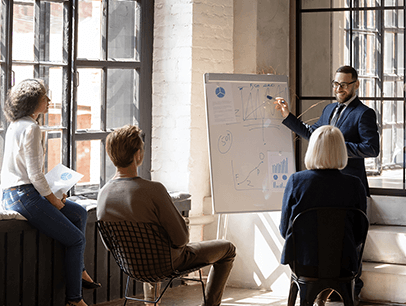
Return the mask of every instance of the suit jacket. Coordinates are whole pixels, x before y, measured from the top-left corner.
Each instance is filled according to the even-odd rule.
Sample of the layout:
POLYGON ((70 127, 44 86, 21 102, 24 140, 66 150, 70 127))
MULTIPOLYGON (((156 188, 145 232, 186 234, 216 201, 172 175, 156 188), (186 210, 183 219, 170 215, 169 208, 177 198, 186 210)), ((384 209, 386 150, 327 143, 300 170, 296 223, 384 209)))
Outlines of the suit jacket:
MULTIPOLYGON (((376 115, 374 110, 365 105, 356 97, 343 111, 336 125, 343 134, 346 144, 348 155, 348 164, 341 172, 359 177, 365 187, 367 195, 369 196, 369 188, 365 169, 364 158, 378 156, 380 150, 378 129, 376 119, 376 115)), ((309 139, 313 131, 321 126, 330 124, 330 120, 338 103, 330 103, 325 107, 318 121, 311 126, 304 123, 291 114, 282 122, 285 125, 297 134, 306 139, 309 139)))
MULTIPOLYGON (((290 226, 296 216, 301 212, 314 207, 354 207, 366 212, 366 197, 364 188, 359 178, 351 175, 344 174, 336 169, 325 169, 323 170, 306 170, 295 173, 289 178, 284 194, 282 208, 281 221, 279 229, 282 236, 285 240, 285 244, 282 252, 281 261, 282 264, 288 264, 292 261, 293 251, 293 243, 290 230, 290 226)), ((300 254, 299 263, 303 265, 317 266, 317 249, 309 247, 315 243, 315 237, 308 237, 300 241, 296 248, 300 254)), ((356 235, 360 232, 358 228, 359 224, 354 224, 355 228, 351 228, 346 231, 347 236, 352 234, 351 245, 347 245, 344 251, 352 265, 347 268, 357 269, 353 265, 357 263, 358 255, 356 249, 358 245, 356 235)))

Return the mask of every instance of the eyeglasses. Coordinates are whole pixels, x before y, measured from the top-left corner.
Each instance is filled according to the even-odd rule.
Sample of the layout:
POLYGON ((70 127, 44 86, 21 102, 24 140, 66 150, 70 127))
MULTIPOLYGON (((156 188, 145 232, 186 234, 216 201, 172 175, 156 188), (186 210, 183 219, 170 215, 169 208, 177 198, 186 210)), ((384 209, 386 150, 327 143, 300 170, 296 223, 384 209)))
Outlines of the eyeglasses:
POLYGON ((346 90, 350 84, 352 84, 356 82, 357 80, 350 82, 351 83, 341 82, 342 83, 333 80, 332 83, 332 87, 334 88, 338 88, 339 86, 343 89, 346 90))

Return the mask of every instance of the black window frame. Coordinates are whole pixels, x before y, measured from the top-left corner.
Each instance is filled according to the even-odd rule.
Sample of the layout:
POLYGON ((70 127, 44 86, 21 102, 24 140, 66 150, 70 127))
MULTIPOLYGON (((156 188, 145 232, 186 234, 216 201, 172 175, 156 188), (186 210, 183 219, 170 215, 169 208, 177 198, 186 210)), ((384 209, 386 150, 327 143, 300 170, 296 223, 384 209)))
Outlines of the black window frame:
MULTIPOLYGON (((78 35, 78 15, 80 0, 34 0, 31 4, 35 6, 34 37, 34 61, 13 61, 12 57, 13 21, 13 10, 14 4, 22 3, 26 6, 29 1, 1 0, 3 7, 0 18, 4 23, 4 33, 0 33, 4 41, 0 41, 0 46, 3 57, 0 57, 0 71, 2 75, 0 86, 1 90, 0 100, 2 109, 9 89, 13 84, 12 65, 32 65, 34 69, 34 77, 41 77, 46 74, 45 70, 51 67, 62 67, 63 82, 62 87, 62 103, 61 126, 48 128, 48 139, 55 138, 61 138, 61 160, 64 165, 73 169, 77 169, 77 163, 75 153, 75 146, 78 141, 89 140, 100 140, 101 148, 100 183, 95 186, 86 186, 90 188, 73 188, 71 195, 85 195, 93 199, 99 190, 107 182, 106 171, 106 164, 105 139, 111 131, 106 129, 106 95, 107 69, 112 68, 138 69, 139 77, 138 95, 139 99, 139 125, 145 134, 145 151, 143 164, 139 170, 141 176, 150 180, 151 158, 152 104, 152 65, 154 10, 154 1, 148 0, 128 0, 128 2, 136 2, 140 8, 140 31, 137 38, 140 42, 139 60, 130 61, 104 60, 77 59, 78 35), (76 94, 77 88, 80 84, 77 78, 77 69, 82 67, 95 68, 102 68, 103 72, 102 87, 103 91, 101 105, 101 127, 98 131, 76 130, 76 94), (43 60, 47 53, 47 44, 46 37, 49 27, 49 14, 40 14, 39 9, 46 10, 50 2, 63 4, 63 61, 57 63, 43 60), (40 16, 48 16, 48 20, 40 20, 40 16)), ((105 42, 107 38, 108 14, 102 14, 102 34, 101 41, 105 42)), ((8 124, 1 110, 0 119, 0 137, 4 138, 8 124)), ((100 0, 104 10, 108 10, 110 2, 115 0, 100 0)), ((123 122, 124 125, 132 122, 123 122)))
MULTIPOLYGON (((391 29, 397 33, 402 32, 403 36, 403 46, 403 53, 406 51, 406 39, 404 39, 406 20, 406 6, 403 0, 396 0, 396 4, 404 3, 400 5, 385 5, 385 0, 379 0, 374 2, 375 6, 359 5, 364 1, 356 0, 347 0, 343 1, 345 7, 335 7, 336 1, 332 0, 326 2, 323 7, 317 8, 302 8, 302 0, 296 2, 296 53, 295 57, 296 65, 295 82, 296 80, 295 90, 296 98, 295 103, 296 113, 300 114, 305 111, 303 105, 303 101, 322 100, 333 102, 335 97, 329 96, 303 95, 302 90, 302 19, 303 14, 324 13, 348 12, 350 17, 349 28, 345 28, 349 33, 347 40, 347 44, 350 54, 349 58, 351 62, 347 63, 358 70, 360 64, 357 62, 358 56, 365 50, 360 50, 362 44, 354 44, 354 36, 357 31, 357 21, 358 13, 365 13, 369 11, 375 11, 379 37, 378 41, 381 45, 381 51, 379 55, 377 74, 375 77, 378 81, 376 86, 381 86, 375 92, 375 96, 358 96, 362 100, 374 101, 376 107, 379 131, 383 130, 383 103, 386 101, 394 101, 403 103, 403 147, 406 148, 406 97, 405 93, 400 97, 394 95, 389 97, 385 97, 383 88, 385 79, 396 78, 395 82, 403 82, 403 89, 406 85, 404 76, 406 69, 406 61, 403 57, 403 73, 400 77, 387 75, 384 71, 384 35, 389 29, 384 27, 384 17, 385 11, 396 10, 402 10, 403 14, 403 28, 391 29)), ((379 188, 370 188, 371 195, 378 195, 406 196, 406 158, 403 158, 403 189, 379 188)), ((302 139, 296 137, 296 159, 297 169, 302 170, 302 163, 300 159, 304 155, 302 143, 302 139)), ((382 153, 376 159, 378 172, 382 171, 382 153)), ((367 77, 359 73, 359 80, 367 77)), ((400 51, 396 48, 395 52, 400 51)), ((332 32, 332 24, 330 29, 332 32)))

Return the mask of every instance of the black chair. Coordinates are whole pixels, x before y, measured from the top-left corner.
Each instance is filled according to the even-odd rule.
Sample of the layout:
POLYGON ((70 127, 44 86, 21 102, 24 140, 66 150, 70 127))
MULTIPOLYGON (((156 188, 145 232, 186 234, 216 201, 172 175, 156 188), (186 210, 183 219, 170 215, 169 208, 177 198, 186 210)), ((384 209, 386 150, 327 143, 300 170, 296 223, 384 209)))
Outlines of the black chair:
POLYGON ((172 265, 171 250, 171 243, 167 232, 161 227, 155 224, 149 223, 135 223, 126 221, 116 222, 97 221, 96 223, 106 248, 110 251, 121 270, 128 275, 125 293, 125 299, 124 306, 130 300, 157 304, 174 279, 181 278, 179 279, 191 280, 200 282, 202 286, 204 303, 206 303, 204 285, 201 272, 201 268, 208 265, 201 265, 188 270, 182 271, 175 270, 172 265), (128 296, 129 282, 131 278, 143 282, 154 283, 169 280, 164 288, 157 298, 155 294, 155 301, 150 301, 128 296), (189 278, 183 276, 195 271, 199 271, 199 279, 189 278))
POLYGON ((291 267, 292 272, 290 290, 288 300, 288 306, 294 306, 298 291, 300 295, 300 306, 312 306, 318 294, 326 289, 334 289, 342 298, 345 306, 354 306, 354 288, 355 280, 361 268, 361 260, 369 226, 368 218, 363 211, 353 208, 324 208, 312 208, 298 214, 291 225, 294 258, 291 267), (301 257, 306 256, 308 249, 310 255, 315 249, 318 257, 318 264, 313 275, 309 275, 308 269, 296 260, 300 249, 301 257), (358 262, 350 263, 351 251, 358 253, 358 262), (308 237, 317 237, 313 242, 309 242, 308 237), (353 248, 354 242, 359 246, 355 251, 353 248), (352 271, 347 269, 352 266, 352 271))

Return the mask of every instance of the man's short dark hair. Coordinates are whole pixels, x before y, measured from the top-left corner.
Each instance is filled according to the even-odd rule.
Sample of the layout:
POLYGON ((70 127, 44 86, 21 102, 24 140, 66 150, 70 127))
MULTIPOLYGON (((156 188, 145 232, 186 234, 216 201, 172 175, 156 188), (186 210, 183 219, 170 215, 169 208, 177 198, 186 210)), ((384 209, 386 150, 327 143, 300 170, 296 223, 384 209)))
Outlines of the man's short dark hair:
POLYGON ((340 73, 351 74, 353 79, 354 80, 358 80, 358 74, 356 70, 353 67, 349 66, 340 66, 336 71, 336 73, 340 73))

